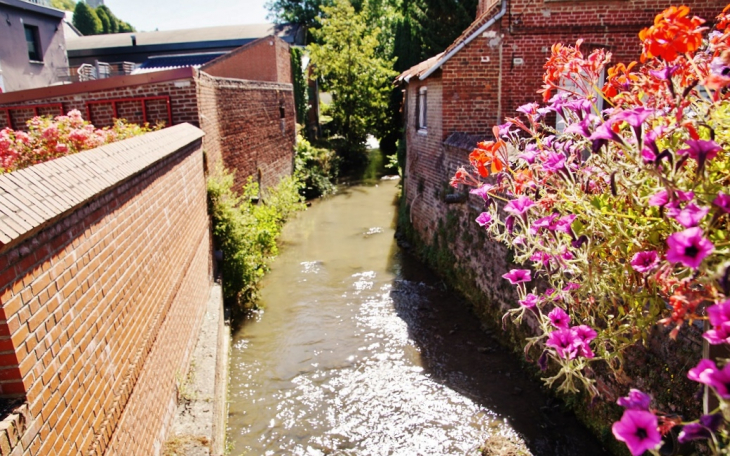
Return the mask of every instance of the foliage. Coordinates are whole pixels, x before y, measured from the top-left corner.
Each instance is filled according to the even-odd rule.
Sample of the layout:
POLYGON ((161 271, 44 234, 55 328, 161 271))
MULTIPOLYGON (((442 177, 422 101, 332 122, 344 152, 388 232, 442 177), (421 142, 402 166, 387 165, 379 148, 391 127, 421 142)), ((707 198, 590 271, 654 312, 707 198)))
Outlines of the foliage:
POLYGON ((337 174, 339 160, 331 149, 313 147, 307 140, 298 134, 295 149, 295 177, 303 185, 299 192, 307 198, 311 198, 333 193, 335 189, 333 181, 337 174))
POLYGON ((73 24, 84 36, 95 35, 102 32, 102 24, 94 9, 90 7, 83 1, 80 1, 76 3, 73 16, 73 24))
MULTIPOLYGON (((319 24, 318 20, 321 16, 322 12, 322 7, 329 6, 333 3, 331 0, 272 0, 266 3, 266 7, 270 13, 268 18, 280 23, 288 23, 300 25, 308 31, 318 28, 319 24)), ((305 41, 309 43, 311 37, 308 36, 305 41)))
POLYGON ((259 186, 250 177, 240 196, 233 191, 234 175, 222 169, 213 177, 209 178, 207 185, 209 202, 209 210, 213 223, 213 233, 216 244, 223 253, 223 290, 225 298, 234 301, 239 309, 245 308, 253 303, 257 297, 259 281, 268 269, 267 261, 278 253, 276 241, 285 220, 295 212, 304 208, 299 192, 300 184, 292 177, 283 178, 276 188, 262 192, 264 196, 260 202, 254 203, 255 199, 259 194, 259 186))
POLYGON ((151 131, 150 127, 130 124, 123 120, 115 120, 114 127, 98 129, 81 117, 81 113, 77 110, 71 110, 67 116, 47 117, 35 117, 27 122, 28 132, 14 130, 7 128, 0 130, 0 173, 10 172, 53 159, 135 136, 151 131))
MULTIPOLYGON (((514 253, 514 261, 531 269, 513 269, 503 277, 518 288, 519 304, 504 316, 518 323, 527 318, 539 328, 524 350, 539 349, 539 367, 557 366, 556 373, 545 381, 564 392, 584 390, 595 396, 595 369, 599 367, 621 376, 624 350, 647 339, 656 323, 669 327, 674 338, 685 324, 708 319, 712 328, 703 335, 710 344, 730 344, 730 175, 730 14, 720 14, 716 29, 703 39, 702 19, 689 17, 689 7, 670 8, 657 16, 653 26, 641 31, 643 65, 619 63, 608 69, 608 79, 600 94, 610 108, 600 111, 594 94, 602 71, 612 56, 602 48, 585 57, 577 46, 554 45, 545 67, 542 106, 532 102, 517 109, 522 117, 508 118, 507 123, 494 129, 495 141, 482 142, 469 156, 471 171, 459 168, 451 184, 470 184, 485 201, 486 209, 476 220, 494 239, 504 242, 514 253), (556 112, 568 126, 560 132, 545 120, 548 113, 556 112), (533 274, 541 277, 546 287, 533 280, 533 274)), ((717 454, 730 454, 730 361, 704 359, 687 377, 708 386, 720 402, 718 408, 694 423, 684 423, 679 441, 705 439, 717 454)), ((635 455, 658 449, 664 434, 682 421, 650 408, 651 397, 635 389, 617 402, 626 409, 621 420, 613 424, 613 433, 635 455)))
POLYGON ((309 107, 307 97, 307 82, 302 65, 303 49, 296 47, 291 47, 291 66, 292 70, 295 104, 297 123, 304 124, 309 107))
POLYGON ((310 44, 308 48, 315 73, 322 81, 322 90, 333 93, 332 111, 333 122, 338 133, 345 139, 346 147, 351 150, 357 149, 364 144, 366 136, 384 119, 391 79, 396 75, 392 68, 393 61, 378 56, 376 52, 380 31, 377 27, 369 31, 363 13, 357 13, 347 0, 336 0, 332 7, 322 7, 325 16, 319 19, 322 28, 313 32, 321 44, 310 44))
POLYGON ((422 4, 417 19, 423 30, 422 36, 425 52, 429 57, 446 49, 475 19, 478 0, 421 0, 422 4))
POLYGON ((74 0, 51 0, 51 6, 54 8, 66 11, 74 11, 76 5, 76 1, 74 0))

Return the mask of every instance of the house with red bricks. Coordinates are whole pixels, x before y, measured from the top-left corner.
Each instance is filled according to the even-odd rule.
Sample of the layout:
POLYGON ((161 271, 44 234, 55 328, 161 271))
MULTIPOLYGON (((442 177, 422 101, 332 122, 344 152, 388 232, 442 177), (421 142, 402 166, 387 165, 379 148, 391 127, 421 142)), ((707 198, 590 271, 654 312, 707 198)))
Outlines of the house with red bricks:
MULTIPOLYGON (((630 62, 639 59, 641 50, 638 32, 652 23, 655 16, 671 4, 670 2, 635 0, 480 0, 475 21, 442 53, 422 62, 401 74, 395 81, 405 87, 404 111, 407 148, 406 193, 409 206, 417 196, 417 204, 412 207, 412 218, 424 239, 430 239, 438 220, 443 214, 444 186, 458 166, 468 163, 467 157, 477 142, 491 136, 491 127, 503 123, 504 116, 513 116, 516 108, 526 103, 539 100, 538 90, 542 84, 543 66, 550 54, 551 46, 557 42, 574 45, 578 39, 584 39, 581 49, 585 52, 600 47, 612 52, 614 62, 630 62)), ((682 2, 690 7, 692 14, 709 19, 714 18, 727 3, 723 0, 698 1, 690 0, 682 2)))

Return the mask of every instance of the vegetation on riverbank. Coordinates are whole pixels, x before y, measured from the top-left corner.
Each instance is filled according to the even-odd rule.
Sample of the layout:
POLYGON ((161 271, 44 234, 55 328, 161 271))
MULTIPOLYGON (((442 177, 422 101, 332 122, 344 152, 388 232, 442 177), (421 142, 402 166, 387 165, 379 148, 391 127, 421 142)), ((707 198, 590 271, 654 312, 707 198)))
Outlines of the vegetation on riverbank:
POLYGON ((297 179, 290 177, 284 177, 276 187, 259 192, 259 185, 250 179, 239 196, 233 189, 234 175, 226 170, 221 170, 207 182, 209 209, 213 224, 213 235, 216 248, 222 252, 222 274, 224 299, 236 312, 254 307, 258 292, 259 281, 268 270, 267 261, 278 253, 276 241, 287 218, 305 207, 299 192, 301 185, 297 179))

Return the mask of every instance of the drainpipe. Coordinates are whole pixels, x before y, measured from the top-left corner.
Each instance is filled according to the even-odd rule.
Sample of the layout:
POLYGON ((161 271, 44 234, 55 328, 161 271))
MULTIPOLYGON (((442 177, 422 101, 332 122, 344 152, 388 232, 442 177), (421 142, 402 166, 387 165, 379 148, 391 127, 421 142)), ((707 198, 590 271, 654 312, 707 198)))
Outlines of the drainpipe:
POLYGON ((419 77, 420 80, 424 80, 443 65, 447 61, 464 47, 485 31, 505 15, 507 11, 507 6, 508 0, 502 0, 500 12, 483 25, 447 54, 442 57, 438 62, 427 71, 419 77))
MULTIPOLYGON (((503 65, 503 34, 500 38, 499 47, 499 60, 498 77, 498 81, 497 118, 496 123, 501 125, 502 121, 502 87, 503 65)), ((497 138, 494 139, 497 140, 497 138)))

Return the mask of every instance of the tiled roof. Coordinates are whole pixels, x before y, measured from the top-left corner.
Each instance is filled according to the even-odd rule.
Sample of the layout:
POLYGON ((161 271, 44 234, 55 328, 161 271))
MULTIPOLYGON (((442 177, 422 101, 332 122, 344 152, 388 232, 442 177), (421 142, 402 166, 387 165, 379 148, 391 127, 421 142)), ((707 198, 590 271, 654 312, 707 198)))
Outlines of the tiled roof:
POLYGON ((395 82, 397 84, 405 81, 407 83, 411 77, 417 77, 429 70, 432 66, 436 64, 440 58, 445 54, 442 52, 414 66, 400 74, 396 79, 395 82))

